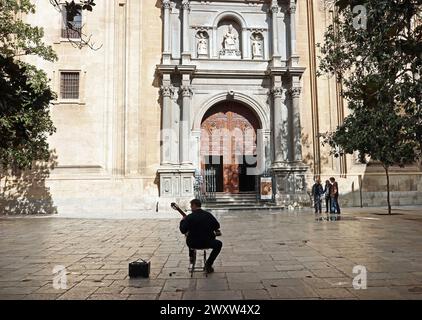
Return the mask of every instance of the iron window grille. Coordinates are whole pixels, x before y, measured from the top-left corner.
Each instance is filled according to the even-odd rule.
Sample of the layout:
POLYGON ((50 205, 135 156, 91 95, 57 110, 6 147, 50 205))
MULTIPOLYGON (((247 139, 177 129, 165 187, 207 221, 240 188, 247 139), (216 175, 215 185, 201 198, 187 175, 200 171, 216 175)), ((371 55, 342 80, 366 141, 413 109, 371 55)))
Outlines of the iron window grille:
POLYGON ((79 72, 61 72, 60 86, 60 90, 61 98, 64 99, 79 99, 79 90, 80 76, 79 72))

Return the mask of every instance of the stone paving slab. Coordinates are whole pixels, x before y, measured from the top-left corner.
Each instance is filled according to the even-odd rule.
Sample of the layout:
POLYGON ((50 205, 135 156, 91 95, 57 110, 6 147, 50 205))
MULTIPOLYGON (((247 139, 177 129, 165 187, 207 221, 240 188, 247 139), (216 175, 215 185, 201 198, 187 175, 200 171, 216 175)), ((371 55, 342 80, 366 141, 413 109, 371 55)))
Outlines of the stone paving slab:
POLYGON ((324 220, 314 216, 311 210, 270 212, 239 212, 227 214, 215 214, 221 222, 223 249, 215 264, 215 273, 205 276, 204 272, 195 272, 192 278, 188 270, 188 256, 184 236, 179 233, 178 226, 179 220, 173 214, 171 219, 72 219, 56 217, 0 217, 0 299, 48 300, 53 299, 125 300, 130 299, 146 300, 155 299, 173 300, 200 299, 369 299, 422 299, 422 213, 422 207, 399 208, 401 215, 386 216, 384 208, 356 208, 344 209, 339 221, 324 220), (152 261, 150 279, 128 279, 128 263, 140 258, 152 261), (353 268, 359 265, 365 267, 367 272, 367 289, 356 290, 352 283, 354 277, 353 268), (65 267, 66 287, 62 289, 55 289, 53 269, 57 266, 65 267))

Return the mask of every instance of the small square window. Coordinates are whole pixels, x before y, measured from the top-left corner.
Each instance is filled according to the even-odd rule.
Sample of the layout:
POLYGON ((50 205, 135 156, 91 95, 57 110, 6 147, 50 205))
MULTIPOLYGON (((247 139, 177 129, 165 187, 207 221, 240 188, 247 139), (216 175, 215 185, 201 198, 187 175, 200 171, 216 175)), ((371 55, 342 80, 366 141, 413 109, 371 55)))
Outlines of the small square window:
POLYGON ((60 75, 60 95, 61 99, 79 99, 79 90, 80 76, 79 72, 61 72, 60 75))
POLYGON ((77 14, 70 20, 72 18, 68 16, 68 13, 65 7, 63 7, 63 23, 61 31, 61 37, 63 38, 76 39, 81 39, 82 21, 82 11, 78 10, 77 14))

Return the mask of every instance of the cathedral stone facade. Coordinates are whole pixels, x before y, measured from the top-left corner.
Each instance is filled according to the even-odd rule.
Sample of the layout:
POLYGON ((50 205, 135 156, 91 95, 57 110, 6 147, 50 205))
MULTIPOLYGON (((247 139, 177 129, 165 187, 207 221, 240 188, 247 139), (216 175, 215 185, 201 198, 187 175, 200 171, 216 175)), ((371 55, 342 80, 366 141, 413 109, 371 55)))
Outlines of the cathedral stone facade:
MULTIPOLYGON (((346 103, 340 98, 341 88, 334 78, 316 77, 319 54, 315 44, 323 41, 324 31, 332 19, 333 11, 328 1, 296 0, 213 0, 208 1, 184 0, 111 0, 99 2, 92 13, 83 13, 81 18, 85 33, 90 35, 96 49, 78 48, 63 35, 63 16, 48 3, 37 3, 37 14, 28 17, 29 22, 44 27, 47 42, 52 44, 59 57, 58 62, 50 63, 31 58, 27 59, 46 70, 59 97, 52 107, 52 117, 58 132, 49 139, 57 164, 33 195, 41 204, 47 197, 60 214, 85 213, 89 215, 159 213, 168 210, 168 204, 173 201, 185 203, 194 196, 194 177, 208 168, 214 168, 217 180, 217 193, 257 192, 256 178, 263 174, 273 177, 275 200, 279 204, 300 206, 309 203, 309 192, 315 175, 324 179, 334 176, 339 183, 341 204, 353 206, 383 205, 385 201, 385 179, 382 168, 378 164, 362 165, 352 156, 332 157, 328 148, 321 145, 321 134, 335 129, 348 113, 346 103), (69 76, 77 77, 77 94, 71 100, 61 93, 69 76)), ((421 168, 416 165, 402 169, 398 168, 392 172, 393 205, 422 203, 421 168)))
POLYGON ((302 65, 296 49, 296 2, 258 1, 253 2, 237 1, 163 1, 163 46, 162 61, 157 67, 162 85, 161 89, 163 149, 159 174, 161 197, 192 196, 193 173, 205 168, 209 156, 222 157, 222 161, 213 164, 224 180, 216 191, 237 192, 247 188, 248 181, 239 171, 239 166, 256 161, 255 173, 274 171, 278 200, 295 198, 299 202, 306 199, 305 175, 307 168, 302 159, 301 125, 300 121, 302 77, 306 67, 302 65), (214 141, 224 137, 236 138, 237 145, 228 139, 224 139, 222 147, 215 148, 214 141), (213 108, 220 119, 211 120, 208 126, 203 126, 205 118, 213 115, 213 108), (249 128, 253 139, 246 140, 249 128), (248 151, 250 142, 257 145, 248 151), (253 122, 257 125, 249 126, 253 122))

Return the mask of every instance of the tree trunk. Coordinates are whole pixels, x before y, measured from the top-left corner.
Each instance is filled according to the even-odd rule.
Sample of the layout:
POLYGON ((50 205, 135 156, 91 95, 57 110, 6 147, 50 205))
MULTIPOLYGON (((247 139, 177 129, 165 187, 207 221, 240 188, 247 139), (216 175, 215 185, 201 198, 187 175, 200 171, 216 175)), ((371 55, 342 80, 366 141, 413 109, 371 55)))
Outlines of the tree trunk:
POLYGON ((386 172, 387 184, 387 200, 388 210, 388 214, 391 214, 391 210, 390 197, 390 187, 389 172, 389 168, 388 166, 384 166, 385 172, 386 172))
POLYGON ((0 200, 1 198, 3 189, 2 191, 2 189, 1 185, 2 179, 2 175, 0 171, 0 200))
MULTIPOLYGON (((5 179, 4 182, 4 186, 2 191, 2 195, 3 193, 4 195, 7 188, 7 175, 4 175, 4 179, 5 179)), ((0 182, 3 178, 3 176, 0 175, 0 182)))

